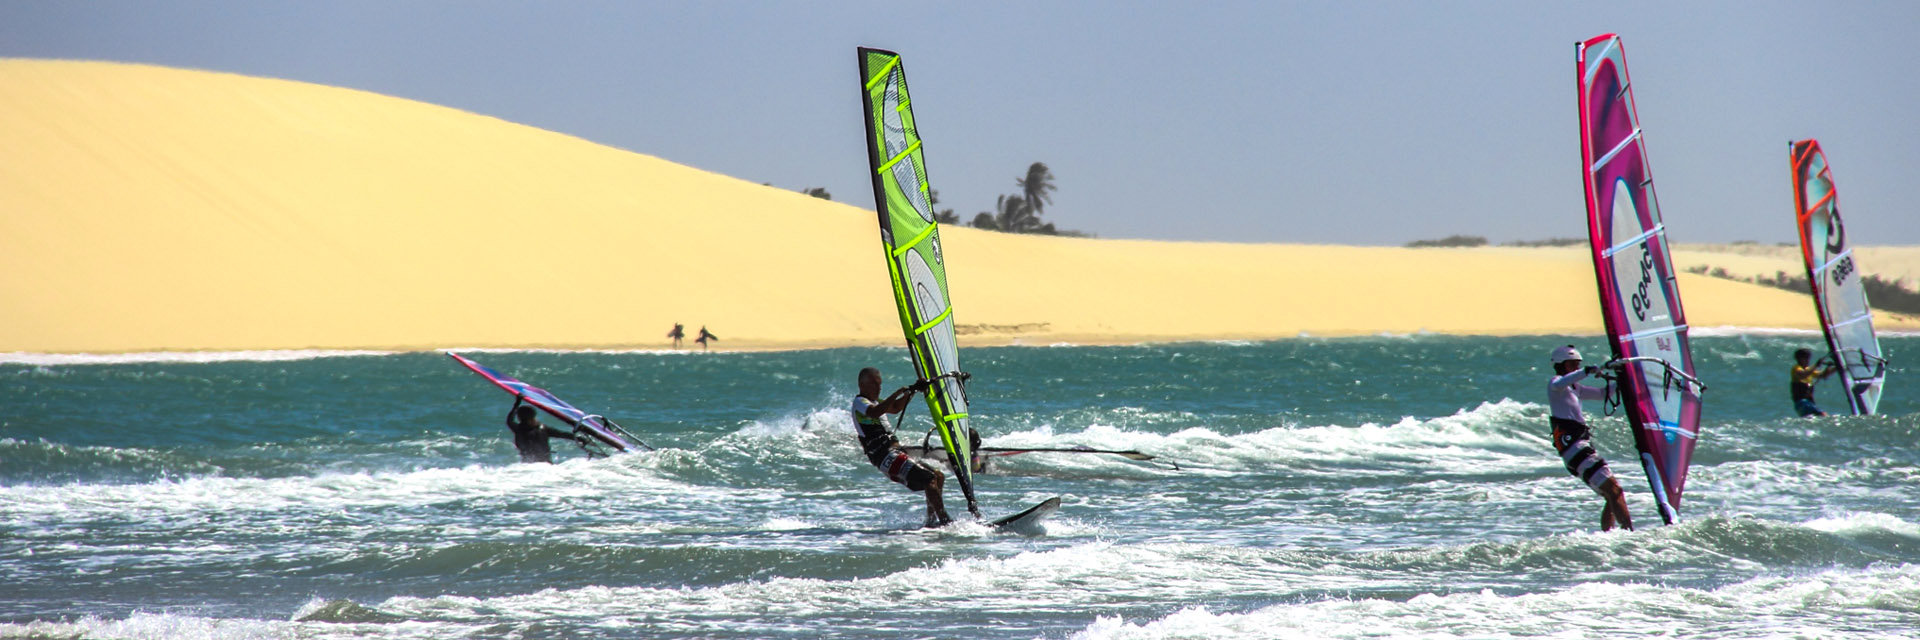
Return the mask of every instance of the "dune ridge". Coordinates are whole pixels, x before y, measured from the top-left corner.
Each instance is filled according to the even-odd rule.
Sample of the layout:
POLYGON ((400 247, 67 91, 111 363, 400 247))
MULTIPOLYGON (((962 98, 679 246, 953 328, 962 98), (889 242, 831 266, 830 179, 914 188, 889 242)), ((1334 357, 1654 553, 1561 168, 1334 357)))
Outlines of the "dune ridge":
MULTIPOLYGON (((477 114, 365 92, 282 80, 120 63, 0 59, 0 285, 0 352, 85 353, 315 349, 408 350, 464 346, 511 348, 658 348, 673 322, 710 327, 726 350, 899 344, 900 337, 871 212, 477 114)), ((944 230, 956 315, 966 345, 1124 342, 1428 332, 1474 334, 1597 333, 1600 329, 1590 266, 1582 249, 1442 249, 1141 241, 1007 235, 956 227, 944 230)), ((1683 273, 1687 309, 1695 326, 1815 328, 1811 305, 1802 295, 1683 273)), ((862 172, 859 140, 821 154, 862 172)), ((1880 315, 1883 328, 1920 330, 1920 319, 1880 315)), ((930 154, 965 154, 964 143, 935 140, 930 154)))

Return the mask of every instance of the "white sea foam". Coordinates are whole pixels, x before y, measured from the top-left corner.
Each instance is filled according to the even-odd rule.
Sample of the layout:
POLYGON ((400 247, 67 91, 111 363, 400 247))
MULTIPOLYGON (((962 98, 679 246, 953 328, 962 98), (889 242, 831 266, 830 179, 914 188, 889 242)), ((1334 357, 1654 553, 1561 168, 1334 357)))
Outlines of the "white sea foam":
POLYGON ((1785 460, 1748 460, 1693 467, 1687 484, 1688 494, 1745 509, 1793 509, 1801 505, 1834 501, 1843 498, 1876 502, 1875 493, 1886 490, 1879 487, 1889 483, 1899 484, 1903 476, 1911 480, 1917 471, 1910 467, 1891 469, 1870 465, 1851 464, 1842 466, 1785 460))
MULTIPOLYGON (((874 578, 835 580, 782 577, 703 588, 597 587, 494 598, 444 596, 431 598, 397 597, 379 605, 381 611, 410 617, 468 621, 497 612, 534 619, 575 611, 602 617, 640 617, 666 615, 690 619, 724 613, 762 618, 800 617, 841 611, 845 602, 861 602, 884 598, 893 608, 932 610, 961 599, 974 609, 1018 611, 1037 605, 1060 606, 1103 602, 1118 596, 1131 600, 1182 599, 1246 589, 1264 590, 1285 584, 1304 589, 1309 583, 1342 584, 1339 577, 1315 576, 1302 567, 1245 558, 1245 550, 1197 545, 1120 545, 1092 543, 1063 549, 1022 553, 1006 558, 951 559, 874 578)), ((1354 579, 1343 583, 1357 587, 1363 583, 1354 579)))
MULTIPOLYGON (((1559 590, 1517 594, 1482 591, 1439 592, 1434 585, 1382 583, 1380 575, 1321 555, 1232 547, 1184 544, 1132 545, 1095 542, 998 558, 949 559, 870 578, 837 580, 779 577, 707 587, 651 586, 593 586, 500 596, 400 596, 367 608, 368 615, 393 617, 407 622, 372 624, 230 620, 139 614, 118 622, 88 617, 74 622, 0 625, 0 634, 115 638, 334 637, 460 638, 482 628, 531 624, 608 629, 642 626, 683 636, 804 634, 821 616, 842 617, 849 603, 885 601, 893 611, 947 611, 960 601, 972 615, 1013 615, 1034 610, 1088 611, 1093 621, 1070 637, 1083 640, 1185 638, 1568 637, 1640 636, 1660 629, 1694 629, 1703 637, 1771 637, 1785 630, 1816 637, 1882 637, 1904 633, 1920 611, 1920 566, 1906 565, 1770 574, 1708 589, 1594 581, 1559 590), (1103 610, 1222 599, 1272 603, 1235 611, 1188 605, 1157 618, 1134 620, 1096 614, 1103 610), (1381 589, 1429 590, 1409 598, 1330 597, 1324 594, 1376 592, 1381 589)), ((947 619, 935 614, 918 620, 938 625, 947 619)))
POLYGON ((52 521, 100 518, 145 518, 162 521, 199 514, 233 515, 242 513, 291 512, 321 513, 389 506, 417 506, 472 499, 533 499, 557 501, 616 492, 638 504, 670 501, 679 504, 710 498, 732 489, 691 486, 664 478, 647 468, 646 453, 594 460, 573 459, 554 465, 530 464, 426 469, 403 472, 326 473, 321 475, 274 478, 192 477, 137 484, 87 484, 56 486, 0 486, 0 517, 52 521))
POLYGON ((194 363, 295 361, 328 358, 385 356, 400 353, 392 351, 358 350, 258 350, 254 351, 214 351, 146 352, 104 354, 63 354, 12 352, 0 353, 0 364, 23 364, 43 366, 135 364, 144 363, 194 363))
POLYGON ((1683 628, 1690 637, 1741 638, 1762 637, 1882 638, 1911 631, 1916 602, 1920 602, 1920 568, 1909 565, 1861 570, 1835 570, 1807 575, 1765 576, 1710 590, 1631 584, 1587 583, 1562 591, 1507 596, 1489 591, 1419 595, 1403 601, 1375 599, 1324 599, 1278 604, 1244 612, 1215 613, 1204 607, 1186 607, 1159 619, 1135 622, 1105 615, 1070 637, 1075 640, 1132 640, 1232 638, 1402 638, 1640 637, 1683 628))
MULTIPOLYGON (((1441 471, 1452 469, 1476 473, 1492 470, 1532 469, 1553 461, 1540 453, 1551 449, 1543 438, 1505 426, 1537 418, 1540 406, 1504 399, 1436 418, 1404 418, 1390 426, 1377 424, 1279 427, 1243 434, 1224 434, 1207 427, 1191 427, 1169 434, 1135 431, 1099 424, 1071 433, 1057 433, 1051 423, 985 439, 984 445, 1005 448, 1083 446, 1102 449, 1138 450, 1199 473, 1224 473, 1281 465, 1312 463, 1330 468, 1339 465, 1338 474, 1365 473, 1365 467, 1418 467, 1441 471)), ((1048 465, 1112 465, 1116 461, 1109 456, 1049 456, 1048 465)))
POLYGON ((467 348, 449 348, 436 350, 445 353, 460 353, 519 354, 526 353, 549 354, 602 354, 625 355, 629 354, 652 355, 699 355, 705 353, 714 354, 738 352, 718 352, 695 349, 647 348, 633 348, 629 349, 613 348, 532 348, 510 347, 471 347, 467 348))
POLYGON ((291 626, 270 621, 239 619, 220 619, 171 614, 136 613, 123 620, 110 620, 88 616, 69 622, 32 622, 24 624, 0 624, 0 638, 85 638, 105 640, 172 640, 176 639, 235 640, 250 640, 268 638, 301 638, 310 637, 291 626))
POLYGON ((1841 515, 1816 518, 1803 524, 1809 528, 1830 533, 1845 534, 1888 532, 1912 538, 1920 538, 1920 525, 1889 514, 1849 512, 1841 515))
POLYGON ((1750 327, 1730 326, 1696 327, 1689 329, 1689 335, 1693 337, 1726 337, 1749 336, 1790 336, 1794 337, 1817 336, 1822 335, 1822 330, 1778 327, 1750 327))
POLYGON ((816 408, 802 412, 791 413, 768 420, 754 420, 742 426, 734 434, 738 436, 757 439, 788 438, 820 434, 833 434, 837 437, 854 434, 849 409, 816 408))

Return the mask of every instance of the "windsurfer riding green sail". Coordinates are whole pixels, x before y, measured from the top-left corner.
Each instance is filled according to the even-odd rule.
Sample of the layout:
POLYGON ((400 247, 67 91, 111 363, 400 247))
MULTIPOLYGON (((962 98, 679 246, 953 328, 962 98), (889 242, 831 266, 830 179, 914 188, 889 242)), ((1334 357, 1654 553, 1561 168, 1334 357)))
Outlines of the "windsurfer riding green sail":
MULTIPOLYGON (((967 375, 960 366, 938 219, 932 208, 932 196, 904 68, 898 53, 862 47, 857 50, 865 121, 869 176, 872 180, 883 254, 892 287, 894 301, 914 369, 950 469, 974 518, 981 517, 974 486, 974 448, 978 437, 968 425, 967 375)), ((1025 511, 987 524, 995 528, 1039 521, 1060 505, 1057 497, 1025 511)), ((930 517, 936 494, 929 492, 930 517)))
POLYGON ((924 393, 931 417, 970 512, 979 517, 971 470, 972 450, 964 378, 961 374, 938 225, 932 207, 921 144, 913 114, 905 73, 898 53, 861 47, 857 52, 861 80, 869 162, 883 251, 892 285, 895 303, 917 378, 933 381, 924 393))

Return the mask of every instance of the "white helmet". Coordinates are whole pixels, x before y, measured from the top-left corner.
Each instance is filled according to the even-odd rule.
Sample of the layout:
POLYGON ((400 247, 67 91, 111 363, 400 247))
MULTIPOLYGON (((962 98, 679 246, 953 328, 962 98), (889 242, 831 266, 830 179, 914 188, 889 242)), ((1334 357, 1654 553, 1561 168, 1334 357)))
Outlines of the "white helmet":
POLYGON ((1582 356, 1573 345, 1567 345, 1553 349, 1551 356, 1551 362, 1556 365, 1569 360, 1583 360, 1582 356))

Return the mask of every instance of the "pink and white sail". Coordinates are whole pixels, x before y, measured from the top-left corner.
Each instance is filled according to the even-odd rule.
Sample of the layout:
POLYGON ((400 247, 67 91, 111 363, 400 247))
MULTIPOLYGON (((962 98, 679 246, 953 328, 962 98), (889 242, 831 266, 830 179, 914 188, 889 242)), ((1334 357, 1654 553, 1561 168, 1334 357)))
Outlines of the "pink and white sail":
POLYGON ((1665 523, 1675 523, 1692 455, 1699 436, 1702 385, 1694 375, 1686 322, 1637 115, 1620 38, 1610 33, 1577 44, 1577 72, 1583 170, 1589 232, 1602 312, 1614 358, 1620 367, 1616 383, 1652 491, 1665 523))

